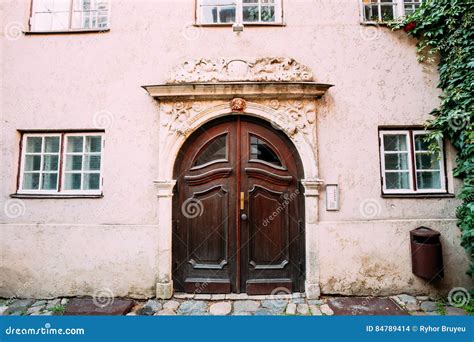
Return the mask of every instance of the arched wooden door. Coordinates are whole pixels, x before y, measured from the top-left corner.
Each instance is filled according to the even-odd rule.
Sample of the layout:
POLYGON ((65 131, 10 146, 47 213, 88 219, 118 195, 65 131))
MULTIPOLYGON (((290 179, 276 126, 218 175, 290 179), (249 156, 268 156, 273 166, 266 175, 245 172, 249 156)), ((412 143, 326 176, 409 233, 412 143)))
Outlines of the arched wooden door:
POLYGON ((229 293, 268 294, 278 288, 283 288, 289 291, 301 291, 303 286, 304 264, 303 197, 299 187, 299 180, 302 176, 301 162, 294 147, 286 136, 262 121, 242 116, 234 116, 210 123, 191 136, 183 147, 176 161, 174 175, 177 182, 173 199, 173 278, 175 290, 196 293, 229 293))

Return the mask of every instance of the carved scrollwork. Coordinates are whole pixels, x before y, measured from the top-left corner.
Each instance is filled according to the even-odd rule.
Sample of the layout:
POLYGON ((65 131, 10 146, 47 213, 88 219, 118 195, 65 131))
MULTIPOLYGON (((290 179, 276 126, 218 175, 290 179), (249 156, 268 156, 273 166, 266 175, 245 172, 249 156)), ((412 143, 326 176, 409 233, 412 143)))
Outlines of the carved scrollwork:
POLYGON ((277 99, 266 100, 265 105, 272 109, 275 114, 275 121, 277 126, 287 132, 291 137, 298 132, 306 134, 310 134, 312 125, 314 125, 316 121, 316 107, 313 101, 309 100, 287 100, 281 101, 277 99))
MULTIPOLYGON (((278 99, 272 99, 268 100, 258 100, 251 103, 254 105, 258 105, 266 107, 273 117, 271 121, 274 128, 285 131, 290 137, 300 133, 307 135, 312 135, 316 120, 316 107, 314 101, 307 99, 296 100, 278 99)), ((169 134, 174 134, 187 136, 190 133, 193 121, 199 113, 214 106, 222 101, 177 101, 175 102, 162 102, 160 106, 161 110, 161 124, 169 134)), ((237 98, 230 102, 230 111, 243 112, 249 104, 244 99, 237 98)))
POLYGON ((232 59, 208 59, 204 58, 191 61, 187 61, 178 66, 174 72, 174 74, 168 81, 168 83, 188 83, 211 82, 240 81, 281 82, 306 82, 313 81, 313 75, 310 69, 291 58, 283 57, 265 57, 250 60, 232 59))
POLYGON ((167 128, 169 134, 175 133, 179 135, 186 135, 190 130, 190 119, 202 110, 203 106, 203 102, 189 102, 180 101, 176 102, 165 102, 160 105, 161 111, 161 125, 167 128))

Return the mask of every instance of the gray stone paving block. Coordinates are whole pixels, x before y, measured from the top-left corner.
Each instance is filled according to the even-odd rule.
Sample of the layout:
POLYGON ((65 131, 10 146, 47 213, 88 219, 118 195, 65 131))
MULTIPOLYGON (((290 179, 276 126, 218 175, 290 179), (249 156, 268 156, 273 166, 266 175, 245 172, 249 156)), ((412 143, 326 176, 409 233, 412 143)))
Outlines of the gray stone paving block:
POLYGON ((196 301, 192 300, 190 301, 186 301, 181 304, 177 311, 178 314, 183 315, 201 315, 207 312, 207 302, 203 301, 196 301))

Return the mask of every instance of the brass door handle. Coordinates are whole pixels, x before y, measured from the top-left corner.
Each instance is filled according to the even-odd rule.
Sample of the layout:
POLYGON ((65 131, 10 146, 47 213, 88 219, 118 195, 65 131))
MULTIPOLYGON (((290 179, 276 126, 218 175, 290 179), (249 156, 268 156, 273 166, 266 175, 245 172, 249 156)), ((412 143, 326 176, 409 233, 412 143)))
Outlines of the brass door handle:
POLYGON ((245 208, 245 196, 244 192, 240 192, 240 210, 244 210, 245 208))

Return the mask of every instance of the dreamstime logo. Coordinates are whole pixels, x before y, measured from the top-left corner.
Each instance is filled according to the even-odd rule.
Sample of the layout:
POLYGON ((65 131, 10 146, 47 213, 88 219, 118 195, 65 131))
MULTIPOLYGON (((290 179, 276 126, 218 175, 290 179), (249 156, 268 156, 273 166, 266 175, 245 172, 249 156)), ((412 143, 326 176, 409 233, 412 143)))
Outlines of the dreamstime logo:
POLYGON ((381 30, 378 24, 373 24, 371 25, 360 25, 359 32, 360 37, 365 41, 371 41, 375 40, 379 38, 381 34, 381 30))
POLYGON ((365 199, 360 205, 359 210, 361 214, 364 218, 374 218, 381 214, 381 207, 379 203, 379 202, 374 199, 365 199))
POLYGON ((199 39, 201 36, 203 31, 201 26, 194 25, 193 23, 187 23, 183 28, 181 32, 184 38, 188 40, 193 41, 199 39))
POLYGON ((450 117, 448 121, 448 125, 455 131, 461 130, 469 125, 470 119, 469 115, 465 113, 458 113, 450 117))
POLYGON ((9 23, 5 25, 4 30, 5 36, 7 40, 11 41, 15 41, 19 39, 21 37, 22 33, 25 29, 22 23, 15 21, 13 22, 9 22, 9 23))
POLYGON ((95 114, 93 118, 93 124, 95 128, 102 128, 104 129, 109 128, 113 125, 114 121, 114 116, 111 112, 104 110, 103 110, 96 113, 95 114))
POLYGON ((461 307, 469 303, 471 299, 471 297, 469 291, 465 288, 460 287, 456 287, 452 289, 451 290, 448 295, 448 301, 451 306, 456 307, 461 307))
POLYGON ((285 287, 278 287, 274 289, 273 289, 269 297, 269 299, 274 300, 283 299, 291 297, 292 292, 287 288, 285 287))
POLYGON ((18 199, 11 199, 7 201, 6 202, 4 206, 4 212, 7 217, 12 218, 16 218, 20 217, 24 215, 26 209, 25 204, 22 200, 18 199))
POLYGON ((94 305, 100 308, 103 308, 113 304, 114 300, 114 295, 111 289, 107 288, 103 288, 98 290, 94 293, 93 300, 94 305))
POLYGON ((198 199, 192 197, 187 199, 183 202, 183 203, 181 207, 181 211, 183 215, 187 218, 192 219, 198 217, 202 215, 204 211, 204 207, 201 201, 198 199))

